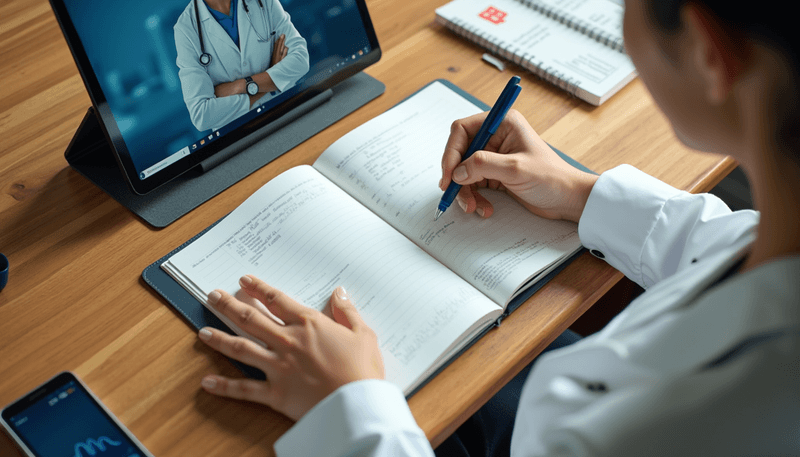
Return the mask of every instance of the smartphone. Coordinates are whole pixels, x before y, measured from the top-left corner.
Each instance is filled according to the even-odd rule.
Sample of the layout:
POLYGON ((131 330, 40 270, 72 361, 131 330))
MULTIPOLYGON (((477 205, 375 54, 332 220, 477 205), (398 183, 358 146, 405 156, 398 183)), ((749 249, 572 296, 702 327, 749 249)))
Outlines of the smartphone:
POLYGON ((72 372, 62 372, 2 410, 0 421, 21 449, 30 457, 90 457, 153 457, 144 447, 72 372))

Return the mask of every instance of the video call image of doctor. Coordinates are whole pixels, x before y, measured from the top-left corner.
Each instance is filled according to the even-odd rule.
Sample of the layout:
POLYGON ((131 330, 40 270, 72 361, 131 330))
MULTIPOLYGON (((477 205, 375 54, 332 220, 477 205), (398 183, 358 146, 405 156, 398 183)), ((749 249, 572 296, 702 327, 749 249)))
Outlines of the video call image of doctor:
POLYGON ((309 56, 305 39, 296 30, 289 15, 277 0, 191 0, 174 25, 178 72, 183 96, 192 122, 198 131, 218 129, 295 85, 309 71, 309 56))

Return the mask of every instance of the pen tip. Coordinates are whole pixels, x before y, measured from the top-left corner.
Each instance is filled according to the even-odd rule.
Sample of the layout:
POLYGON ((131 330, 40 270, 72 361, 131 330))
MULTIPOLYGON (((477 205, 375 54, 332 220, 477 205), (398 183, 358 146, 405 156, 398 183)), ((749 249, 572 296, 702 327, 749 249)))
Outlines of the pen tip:
POLYGON ((434 221, 437 221, 443 213, 444 212, 438 209, 437 208, 435 216, 434 221))

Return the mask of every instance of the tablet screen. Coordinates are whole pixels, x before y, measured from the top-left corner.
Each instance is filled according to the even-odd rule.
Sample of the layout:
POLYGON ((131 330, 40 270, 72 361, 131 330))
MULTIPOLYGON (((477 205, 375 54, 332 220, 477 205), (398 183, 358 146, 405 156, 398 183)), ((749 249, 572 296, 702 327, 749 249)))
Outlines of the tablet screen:
POLYGON ((80 0, 52 0, 53 6, 105 130, 133 191, 144 193, 174 177, 336 83, 378 60, 380 50, 363 0, 140 0, 133 2, 107 2, 80 0))

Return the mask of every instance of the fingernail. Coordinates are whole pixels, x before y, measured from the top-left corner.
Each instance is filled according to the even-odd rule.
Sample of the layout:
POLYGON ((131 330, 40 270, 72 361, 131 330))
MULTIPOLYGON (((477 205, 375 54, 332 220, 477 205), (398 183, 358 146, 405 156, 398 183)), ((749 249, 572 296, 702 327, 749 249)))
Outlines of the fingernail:
POLYGON ((198 335, 201 340, 207 341, 211 338, 212 334, 212 332, 206 328, 204 328, 200 330, 198 335))
POLYGON ((476 212, 479 216, 484 217, 485 212, 483 208, 478 207, 477 209, 476 207, 476 212))
POLYGON ((337 295, 340 300, 347 301, 349 298, 347 294, 347 292, 345 288, 341 286, 339 286, 336 291, 337 295))
POLYGON ((209 377, 205 377, 201 382, 201 384, 204 388, 209 389, 213 389, 216 387, 217 383, 216 379, 209 377))
POLYGON ((461 181, 467 178, 468 174, 465 167, 463 166, 459 166, 454 170, 453 174, 453 178, 457 181, 461 181))
POLYGON ((248 276, 242 276, 239 282, 242 287, 247 287, 253 284, 253 279, 248 276))
POLYGON ((208 303, 213 305, 214 304, 218 302, 221 297, 221 294, 217 291, 215 290, 208 294, 208 295, 207 299, 208 303))
POLYGON ((467 210, 467 206, 465 202, 458 198, 456 200, 461 208, 465 211, 467 210))

